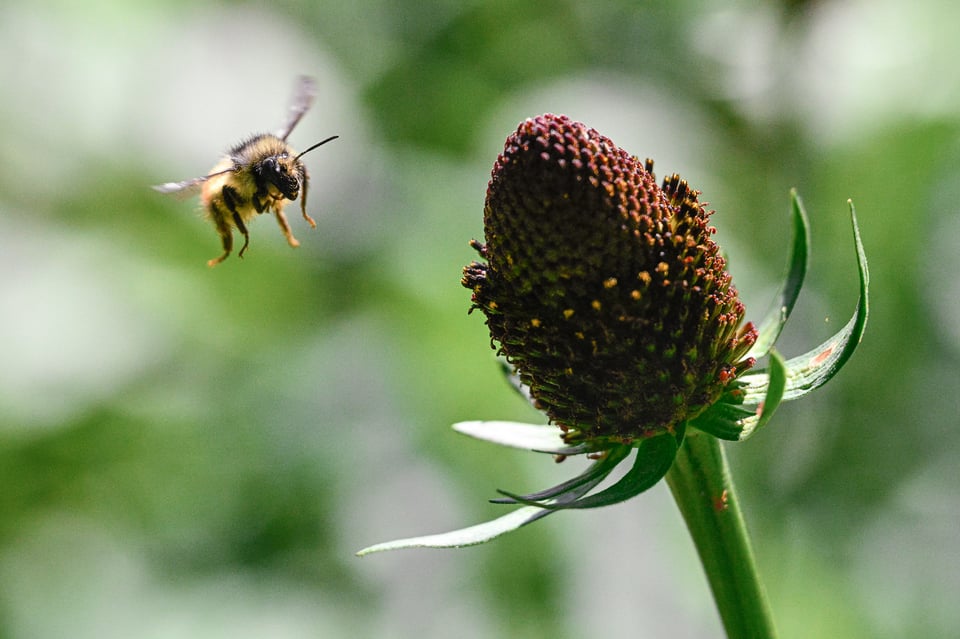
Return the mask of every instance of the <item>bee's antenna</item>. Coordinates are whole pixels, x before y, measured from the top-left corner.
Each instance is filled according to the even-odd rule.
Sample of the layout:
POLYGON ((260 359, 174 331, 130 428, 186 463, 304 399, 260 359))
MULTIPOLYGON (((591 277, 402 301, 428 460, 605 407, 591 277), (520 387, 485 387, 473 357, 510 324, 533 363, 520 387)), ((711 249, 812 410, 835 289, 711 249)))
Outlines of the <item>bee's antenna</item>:
POLYGON ((313 150, 318 147, 323 145, 339 137, 337 134, 326 139, 311 146, 297 155, 295 159, 298 159, 305 154, 313 150))

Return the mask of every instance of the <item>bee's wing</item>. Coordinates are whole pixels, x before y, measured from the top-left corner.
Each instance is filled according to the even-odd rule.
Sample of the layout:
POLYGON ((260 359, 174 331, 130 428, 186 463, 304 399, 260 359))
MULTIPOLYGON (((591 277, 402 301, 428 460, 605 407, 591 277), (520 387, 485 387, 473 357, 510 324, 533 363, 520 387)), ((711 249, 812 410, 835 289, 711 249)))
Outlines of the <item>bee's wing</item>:
POLYGON ((169 194, 174 193, 185 196, 188 196, 199 192, 201 185, 211 176, 205 176, 179 182, 170 182, 158 185, 154 185, 152 188, 160 193, 169 194))
POLYGON ((158 185, 155 185, 151 188, 161 193, 168 194, 176 194, 184 196, 189 196, 198 193, 202 184, 210 178, 230 172, 235 169, 231 168, 181 182, 170 182, 158 185))
POLYGON ((316 83, 311 77, 305 76, 301 76, 298 80, 297 86, 294 98, 290 106, 288 119, 284 127, 277 132, 277 137, 285 141, 294 128, 311 106, 316 94, 316 83))

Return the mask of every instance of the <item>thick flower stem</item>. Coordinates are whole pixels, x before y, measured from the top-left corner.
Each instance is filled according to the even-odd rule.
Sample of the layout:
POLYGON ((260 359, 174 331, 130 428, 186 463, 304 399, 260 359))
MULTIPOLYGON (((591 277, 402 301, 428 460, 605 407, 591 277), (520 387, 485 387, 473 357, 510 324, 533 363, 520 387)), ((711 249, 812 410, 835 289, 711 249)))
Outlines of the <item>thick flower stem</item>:
POLYGON ((773 639, 776 635, 765 592, 758 575, 746 528, 734 490, 733 483, 721 444, 715 437, 694 431, 689 432, 666 478, 675 500, 685 520, 703 565, 728 637, 732 639, 773 639))

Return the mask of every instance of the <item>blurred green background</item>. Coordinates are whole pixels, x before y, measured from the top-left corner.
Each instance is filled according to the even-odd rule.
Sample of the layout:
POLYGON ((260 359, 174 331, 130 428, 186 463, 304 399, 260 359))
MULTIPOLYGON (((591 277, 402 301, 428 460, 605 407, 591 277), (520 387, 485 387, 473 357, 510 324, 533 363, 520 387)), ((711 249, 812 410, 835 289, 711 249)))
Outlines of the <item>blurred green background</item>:
POLYGON ((578 467, 462 438, 448 424, 467 419, 541 419, 503 383, 480 314, 468 315, 469 293, 459 285, 460 268, 475 257, 466 242, 482 235, 482 201, 491 166, 505 138, 524 117, 553 110, 587 122, 636 155, 655 158, 659 177, 677 171, 703 192, 752 318, 765 314, 786 260, 790 187, 798 187, 812 220, 813 248, 808 284, 780 345, 788 357, 803 352, 839 329, 853 311, 857 281, 846 199, 856 202, 872 273, 871 322, 861 350, 835 381, 805 401, 784 405, 767 431, 730 450, 762 571, 784 637, 945 638, 960 635, 960 472, 960 280, 957 273, 960 194, 960 5, 946 0, 604 2, 545 1, 315 2, 285 0, 276 3, 98 2, 6 2, 0 9, 0 619, 0 638, 241 637, 497 638, 502 637, 720 637, 720 625, 691 543, 663 485, 622 506, 555 516, 485 546, 459 551, 413 551, 356 559, 352 552, 378 541, 465 526, 503 512, 485 501, 499 487, 527 492, 567 477, 578 467), (272 220, 255 220, 246 257, 206 268, 221 247, 194 201, 158 195, 148 185, 205 174, 221 151, 247 134, 280 126, 297 74, 316 76, 321 95, 290 139, 300 149, 333 133, 341 139, 306 156, 315 232, 291 214, 300 249, 290 250, 272 220))

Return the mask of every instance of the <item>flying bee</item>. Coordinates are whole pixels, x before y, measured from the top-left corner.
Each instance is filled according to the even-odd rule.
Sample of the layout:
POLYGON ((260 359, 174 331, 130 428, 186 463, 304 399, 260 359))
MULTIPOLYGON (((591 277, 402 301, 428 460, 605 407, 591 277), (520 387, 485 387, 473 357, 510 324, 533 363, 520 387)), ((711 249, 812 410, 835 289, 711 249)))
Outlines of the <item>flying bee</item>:
POLYGON ((222 241, 223 254, 207 262, 211 268, 227 258, 232 251, 234 226, 245 239, 238 255, 242 258, 249 243, 248 222, 258 214, 272 211, 290 247, 300 246, 283 212, 286 202, 296 200, 299 194, 302 216, 315 229, 317 224, 307 213, 306 208, 309 174, 301 159, 308 152, 339 137, 333 135, 297 154, 286 142, 289 135, 311 106, 316 92, 316 85, 310 77, 300 77, 285 127, 275 134, 263 133, 254 135, 230 149, 207 175, 182 182, 168 183, 152 187, 162 193, 189 193, 199 190, 202 205, 208 218, 212 221, 222 241))

